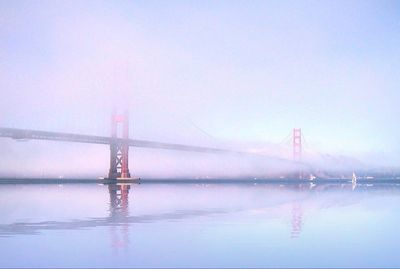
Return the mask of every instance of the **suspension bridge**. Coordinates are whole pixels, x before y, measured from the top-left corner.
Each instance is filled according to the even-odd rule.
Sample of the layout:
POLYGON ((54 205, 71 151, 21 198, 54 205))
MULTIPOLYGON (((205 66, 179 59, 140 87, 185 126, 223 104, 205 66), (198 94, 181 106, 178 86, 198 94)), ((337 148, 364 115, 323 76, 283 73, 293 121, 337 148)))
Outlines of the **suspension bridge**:
MULTIPOLYGON (((108 145, 110 149, 110 161, 108 175, 108 179, 128 179, 132 178, 129 168, 129 147, 136 147, 183 151, 206 153, 215 153, 246 154, 267 157, 271 157, 266 155, 261 154, 235 150, 211 147, 206 147, 191 145, 187 145, 154 141, 134 139, 129 138, 129 114, 127 110, 122 113, 118 114, 114 112, 111 117, 111 136, 101 136, 48 131, 24 129, 0 127, 0 137, 6 138, 10 138, 18 140, 45 140, 84 143, 108 145)), ((295 128, 292 135, 293 157, 292 162, 301 163, 302 159, 302 134, 300 129, 295 128)), ((273 159, 280 159, 284 161, 288 160, 275 157, 273 159)))

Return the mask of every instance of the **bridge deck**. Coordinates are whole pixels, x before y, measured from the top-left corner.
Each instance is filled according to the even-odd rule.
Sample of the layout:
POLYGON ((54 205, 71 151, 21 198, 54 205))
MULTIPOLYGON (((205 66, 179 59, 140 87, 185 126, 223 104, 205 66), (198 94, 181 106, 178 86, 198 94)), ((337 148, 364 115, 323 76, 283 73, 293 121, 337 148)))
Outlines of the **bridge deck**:
POLYGON ((23 139, 46 140, 59 141, 72 142, 96 144, 100 144, 109 145, 113 143, 128 143, 132 147, 138 147, 173 150, 198 152, 223 153, 240 153, 231 150, 187 145, 144 140, 132 139, 126 139, 91 135, 87 135, 58 132, 52 132, 35 130, 11 128, 4 128, 0 127, 0 137, 5 137, 15 139, 23 139))

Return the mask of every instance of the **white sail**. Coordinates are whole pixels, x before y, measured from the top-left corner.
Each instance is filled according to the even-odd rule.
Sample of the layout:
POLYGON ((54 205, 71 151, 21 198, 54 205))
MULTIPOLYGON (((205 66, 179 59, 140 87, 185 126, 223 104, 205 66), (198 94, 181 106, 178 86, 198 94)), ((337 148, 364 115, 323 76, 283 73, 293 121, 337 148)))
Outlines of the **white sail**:
POLYGON ((357 181, 357 177, 355 173, 353 171, 352 179, 352 183, 356 183, 357 181))

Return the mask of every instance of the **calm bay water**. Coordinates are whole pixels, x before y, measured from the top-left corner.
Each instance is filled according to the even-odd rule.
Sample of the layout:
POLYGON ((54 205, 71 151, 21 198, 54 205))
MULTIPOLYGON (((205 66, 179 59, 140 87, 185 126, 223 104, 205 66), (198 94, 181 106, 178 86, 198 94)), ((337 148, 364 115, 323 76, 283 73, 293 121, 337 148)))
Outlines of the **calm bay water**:
POLYGON ((400 267, 398 251, 400 244, 400 235, 398 229, 400 222, 400 186, 393 184, 362 185, 340 184, 290 184, 286 185, 272 184, 156 184, 108 185, 86 184, 43 184, 19 185, 0 185, 0 267, 400 267))

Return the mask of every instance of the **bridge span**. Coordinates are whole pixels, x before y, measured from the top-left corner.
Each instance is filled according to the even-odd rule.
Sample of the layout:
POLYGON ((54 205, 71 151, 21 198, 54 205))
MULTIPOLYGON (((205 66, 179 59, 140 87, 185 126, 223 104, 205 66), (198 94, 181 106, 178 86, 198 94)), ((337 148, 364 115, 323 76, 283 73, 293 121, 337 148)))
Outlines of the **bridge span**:
POLYGON ((137 147, 172 150, 196 152, 223 153, 245 153, 242 152, 225 149, 178 144, 153 141, 136 139, 129 139, 101 136, 77 134, 60 132, 53 132, 27 129, 9 128, 0 127, 0 137, 10 138, 18 140, 20 139, 33 140, 46 140, 72 142, 109 145, 113 143, 125 143, 132 147, 137 147))
POLYGON ((47 140, 84 143, 110 145, 110 167, 108 175, 108 179, 131 178, 128 161, 129 159, 129 147, 136 147, 171 150, 210 153, 226 153, 249 154, 249 153, 217 148, 196 146, 161 142, 145 140, 133 139, 129 139, 129 122, 128 113, 126 110, 125 113, 118 115, 114 113, 111 118, 111 137, 58 132, 53 132, 36 130, 0 127, 0 137, 10 138, 20 140, 20 139, 33 140, 47 140))
MULTIPOLYGON (((262 157, 287 162, 292 162, 289 160, 262 154, 226 149, 179 144, 153 141, 136 139, 129 138, 129 121, 128 111, 118 115, 114 113, 111 118, 111 137, 60 132, 55 132, 36 130, 0 127, 0 137, 9 138, 19 140, 46 140, 84 143, 109 145, 110 149, 110 167, 108 175, 108 179, 117 179, 122 178, 127 179, 131 178, 129 170, 129 147, 136 147, 183 151, 207 153, 219 153, 242 154, 262 157)), ((301 153, 301 139, 299 144, 298 140, 293 139, 295 145, 300 148, 293 152, 295 157, 293 162, 304 165, 300 159, 301 153)))

